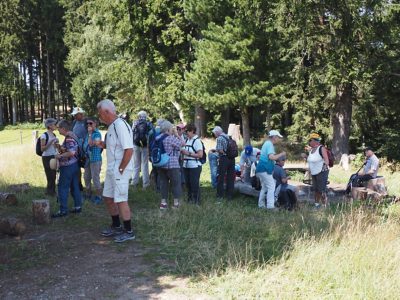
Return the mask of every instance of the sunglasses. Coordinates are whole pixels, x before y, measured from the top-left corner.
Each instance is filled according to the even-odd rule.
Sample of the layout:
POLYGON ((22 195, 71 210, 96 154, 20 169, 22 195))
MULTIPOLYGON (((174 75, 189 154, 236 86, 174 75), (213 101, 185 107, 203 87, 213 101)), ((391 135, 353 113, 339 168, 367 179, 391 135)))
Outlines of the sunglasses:
POLYGON ((87 125, 93 125, 95 123, 91 122, 87 122, 87 125))
POLYGON ((177 126, 177 130, 181 131, 183 129, 178 127, 177 126))

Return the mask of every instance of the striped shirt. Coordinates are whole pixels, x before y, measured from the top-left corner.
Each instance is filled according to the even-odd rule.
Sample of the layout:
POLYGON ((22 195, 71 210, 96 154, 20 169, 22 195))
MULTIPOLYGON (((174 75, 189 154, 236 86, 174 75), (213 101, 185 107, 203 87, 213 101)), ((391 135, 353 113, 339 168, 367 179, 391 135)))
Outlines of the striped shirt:
POLYGON ((66 136, 62 145, 62 147, 66 149, 66 152, 70 152, 74 153, 74 156, 68 157, 69 158, 61 157, 59 160, 60 167, 70 166, 78 161, 77 159, 78 149, 78 144, 74 138, 70 136, 66 136))

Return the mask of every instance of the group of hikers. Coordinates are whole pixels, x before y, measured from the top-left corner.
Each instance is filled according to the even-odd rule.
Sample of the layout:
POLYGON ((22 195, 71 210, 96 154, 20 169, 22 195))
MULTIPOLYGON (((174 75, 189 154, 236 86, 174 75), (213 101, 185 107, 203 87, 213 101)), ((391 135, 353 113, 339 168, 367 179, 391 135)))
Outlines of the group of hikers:
MULTIPOLYGON (((179 124, 175 126, 167 120, 159 119, 154 126, 149 120, 146 112, 140 111, 131 126, 117 114, 115 106, 111 100, 105 99, 96 104, 99 118, 85 116, 85 111, 78 107, 74 107, 72 112, 73 122, 48 118, 44 123, 47 131, 39 137, 36 152, 41 156, 47 180, 46 194, 53 196, 57 195, 60 206, 59 211, 52 215, 53 218, 65 217, 70 213, 80 213, 82 209, 82 198, 97 204, 104 202, 112 221, 111 226, 101 232, 102 236, 113 237, 116 242, 124 242, 135 238, 131 223, 131 213, 128 202, 129 185, 137 186, 142 176, 142 188, 147 190, 152 179, 161 196, 160 209, 165 210, 169 208, 168 199, 171 188, 173 200, 170 206, 175 209, 179 208, 182 195, 182 188, 186 188, 186 201, 200 206, 200 177, 203 165, 206 161, 206 150, 202 141, 196 133, 196 127, 192 124, 179 124), (100 177, 103 150, 106 150, 107 166, 104 187, 101 186, 100 177), (100 121, 107 125, 108 129, 104 140, 98 128, 100 121), (70 192, 75 203, 72 209, 68 209, 68 196, 70 192), (64 140, 61 144, 55 133, 56 128, 64 140), (58 188, 56 192, 56 170, 59 170, 58 188), (81 180, 83 168, 84 188, 81 180), (152 164, 151 177, 149 170, 150 162, 152 164)), ((225 199, 232 200, 235 180, 240 180, 259 188, 258 208, 274 210, 281 204, 279 199, 292 199, 296 197, 297 187, 288 184, 289 178, 284 169, 287 152, 276 153, 275 146, 284 137, 276 130, 270 130, 260 150, 248 144, 240 154, 239 169, 234 162, 239 155, 236 142, 224 132, 220 126, 216 126, 212 131, 216 139, 216 147, 208 152, 212 188, 216 188, 216 198, 219 203, 225 199)), ((327 192, 327 183, 331 159, 329 150, 321 144, 321 137, 313 132, 308 139, 308 154, 302 154, 303 158, 307 160, 312 177, 312 183, 315 193, 315 206, 319 207, 328 205, 327 192)), ((379 161, 371 149, 366 149, 367 162, 363 170, 354 177, 354 186, 377 176, 379 161)), ((293 208, 293 201, 283 200, 291 203, 288 208, 293 208)))

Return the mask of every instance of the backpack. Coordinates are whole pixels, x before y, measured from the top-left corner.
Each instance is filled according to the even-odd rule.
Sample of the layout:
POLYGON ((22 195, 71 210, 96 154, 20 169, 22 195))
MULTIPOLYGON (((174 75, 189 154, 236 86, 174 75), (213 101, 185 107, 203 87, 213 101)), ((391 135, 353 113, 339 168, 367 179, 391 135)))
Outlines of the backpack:
POLYGON ((297 200, 296 194, 291 190, 289 189, 287 189, 280 192, 278 197, 277 204, 278 206, 288 210, 290 211, 296 208, 297 200))
POLYGON ((136 146, 145 147, 147 146, 148 142, 147 138, 148 132, 148 122, 145 120, 139 120, 139 121, 135 126, 133 130, 133 142, 136 146))
MULTIPOLYGON (((36 153, 38 156, 42 156, 43 152, 41 149, 41 142, 40 137, 39 137, 36 142, 36 153)), ((47 132, 45 132, 46 141, 45 145, 47 145, 49 138, 49 136, 47 132)))
POLYGON ((86 164, 88 161, 87 153, 83 148, 83 143, 80 143, 79 140, 78 140, 71 136, 68 137, 70 137, 76 141, 78 145, 78 153, 75 155, 78 161, 78 164, 80 168, 85 168, 86 164))
POLYGON ((229 159, 233 159, 237 157, 239 155, 238 148, 236 141, 231 138, 232 137, 227 138, 226 136, 222 135, 221 135, 223 138, 227 140, 227 148, 225 152, 225 153, 229 159))
MULTIPOLYGON (((334 166, 335 158, 334 154, 333 154, 332 150, 327 147, 324 148, 326 148, 329 162, 329 166, 330 168, 334 166)), ((319 153, 321 157, 323 157, 322 154, 322 147, 323 147, 325 146, 321 146, 319 149, 319 153)))
POLYGON ((166 165, 169 161, 170 157, 169 158, 169 154, 166 153, 163 143, 164 139, 168 137, 168 136, 169 135, 165 134, 164 135, 154 141, 154 144, 150 154, 151 160, 152 163, 154 167, 162 167, 166 165))
POLYGON ((196 153, 195 148, 194 150, 194 145, 195 141, 199 139, 201 143, 203 152, 203 154, 201 158, 195 158, 195 160, 200 162, 201 164, 205 164, 207 160, 207 157, 204 144, 199 138, 197 138, 193 140, 192 145, 186 145, 184 146, 188 146, 192 148, 195 153, 196 153))

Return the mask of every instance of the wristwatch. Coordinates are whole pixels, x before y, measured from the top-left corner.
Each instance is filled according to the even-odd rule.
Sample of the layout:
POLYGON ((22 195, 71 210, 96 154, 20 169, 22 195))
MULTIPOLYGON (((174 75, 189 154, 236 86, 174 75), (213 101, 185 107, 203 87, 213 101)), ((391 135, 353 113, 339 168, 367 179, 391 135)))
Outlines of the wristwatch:
POLYGON ((122 173, 123 171, 123 169, 121 168, 119 168, 119 172, 122 173))

